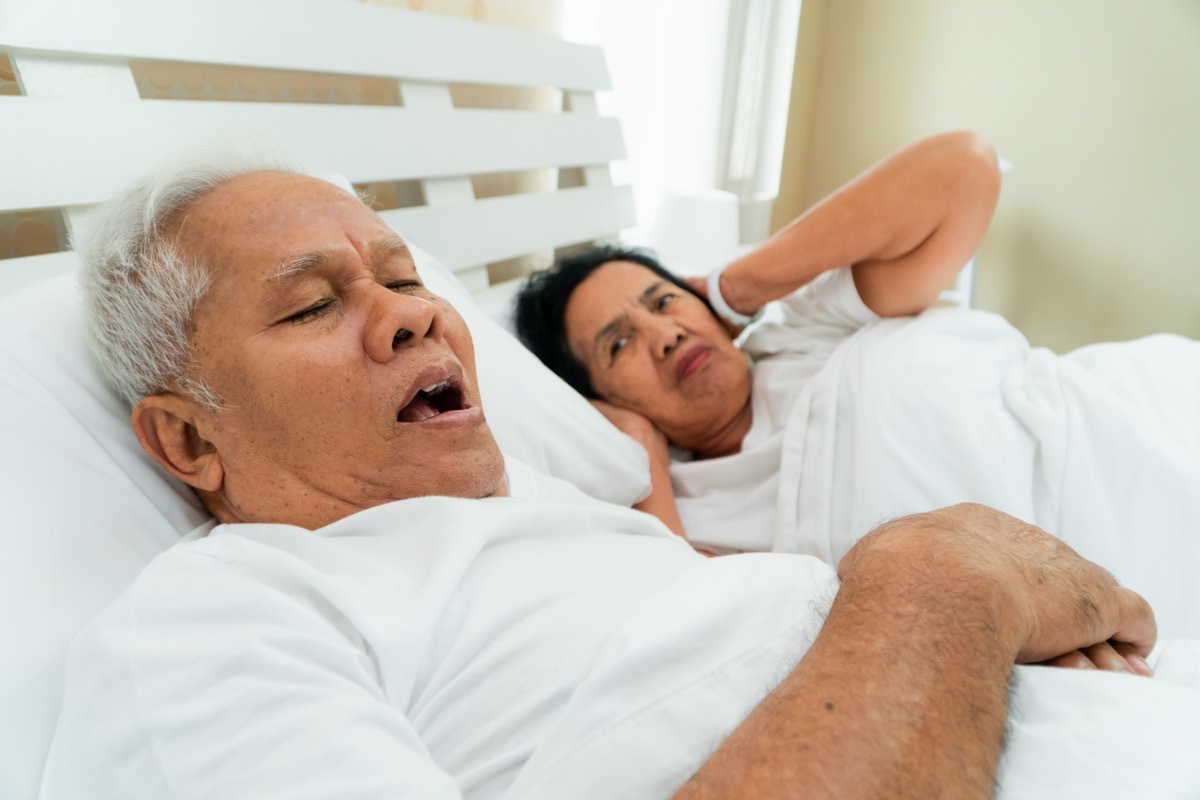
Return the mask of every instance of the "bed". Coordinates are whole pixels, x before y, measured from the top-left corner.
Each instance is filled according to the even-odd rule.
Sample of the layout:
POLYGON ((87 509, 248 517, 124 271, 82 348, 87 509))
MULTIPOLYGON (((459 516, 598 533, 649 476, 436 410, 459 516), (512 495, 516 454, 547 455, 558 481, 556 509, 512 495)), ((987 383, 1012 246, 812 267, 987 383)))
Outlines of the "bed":
MULTIPOLYGON (((458 306, 474 332, 488 417, 505 453, 573 483, 598 498, 628 506, 644 492, 648 480, 644 453, 522 349, 499 322, 513 283, 491 280, 487 265, 612 236, 634 222, 631 192, 611 182, 608 164, 624 154, 618 123, 598 114, 595 93, 608 87, 602 52, 541 35, 346 0, 306 0, 302 14, 287 0, 180 0, 170 4, 149 0, 3 0, 0 4, 0 54, 7 58, 22 93, 0 97, 0 213, 52 212, 65 235, 87 224, 87 209, 177 147, 247 130, 280 141, 301 159, 391 198, 382 217, 415 243, 418 266, 428 283, 458 306), (331 81, 333 103, 299 102, 295 91, 285 101, 146 98, 138 71, 163 65, 260 71, 265 80, 331 81), (469 108, 454 99, 464 86, 548 92, 555 109, 469 108), (473 177, 534 171, 550 176, 533 190, 479 198, 473 177)), ((153 556, 212 522, 189 490, 165 476, 142 452, 128 428, 127 410, 96 374, 84 347, 73 253, 64 245, 56 251, 7 259, 0 265, 0 479, 6 502, 0 580, 5 658, 0 661, 0 796, 20 800, 35 796, 60 701, 64 652, 74 633, 117 595, 153 556)), ((1165 789, 1200 785, 1200 766, 1178 742, 1200 728, 1200 699, 1182 693, 1144 703, 1139 694, 1111 717, 1133 724, 1149 706, 1156 724, 1143 749, 1180 766, 1159 785, 1165 789), (1197 719, 1175 721, 1182 709, 1197 719)), ((1025 768, 1025 786, 1040 786, 1054 764, 1043 763, 1044 773, 1025 768)), ((1036 729, 1048 736, 1087 731, 1053 722, 1036 729)), ((1037 738, 1028 736, 1017 758, 1037 762, 1037 738)))

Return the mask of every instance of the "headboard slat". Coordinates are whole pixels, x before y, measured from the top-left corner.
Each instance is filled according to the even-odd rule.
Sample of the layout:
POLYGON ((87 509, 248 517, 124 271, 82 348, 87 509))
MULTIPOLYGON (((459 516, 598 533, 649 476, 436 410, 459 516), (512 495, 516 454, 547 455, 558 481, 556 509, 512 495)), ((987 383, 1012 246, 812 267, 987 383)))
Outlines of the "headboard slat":
POLYGON ((74 252, 57 252, 45 254, 13 258, 0 260, 0 291, 9 292, 45 279, 73 272, 78 267, 78 258, 74 252))
POLYGON ((0 3, 0 47, 68 54, 86 54, 115 59, 151 59, 443 81, 516 86, 554 86, 566 89, 597 90, 611 87, 601 48, 568 43, 556 37, 435 15, 342 0, 308 0, 300 5, 290 0, 122 0, 118 2, 91 0, 39 0, 0 3))
POLYGON ((483 199, 471 203, 407 208, 380 212, 384 219, 400 232, 428 249, 434 241, 439 260, 452 269, 503 260, 540 248, 555 247, 603 237, 635 224, 631 189, 626 186, 611 187, 579 187, 551 193, 513 195, 483 199))
POLYGON ((353 0, 0 0, 0 57, 9 59, 23 96, 0 95, 0 292, 73 268, 76 258, 71 252, 29 257, 67 244, 64 236, 84 227, 91 208, 180 148, 251 133, 280 143, 309 169, 337 172, 380 196, 389 222, 447 263, 473 291, 489 285, 489 264, 518 259, 491 273, 500 281, 543 262, 554 248, 612 236, 636 223, 631 190, 612 186, 609 164, 626 156, 618 119, 599 115, 595 93, 610 86, 603 50, 542 34, 353 0), (558 170, 558 190, 553 189, 547 169, 558 170), (561 91, 563 108, 549 108, 561 91))
POLYGON ((625 155, 618 120, 596 116, 491 110, 418 111, 404 108, 275 103, 226 103, 164 100, 110 101, 0 97, 0 119, 4 119, 4 146, 0 148, 0 172, 8 183, 0 197, 1 210, 38 208, 99 202, 164 156, 189 142, 205 142, 227 130, 254 130, 287 143, 297 156, 311 163, 335 168, 355 182, 471 175, 546 167, 603 164, 625 155), (93 153, 105 153, 104 160, 97 160, 93 153))

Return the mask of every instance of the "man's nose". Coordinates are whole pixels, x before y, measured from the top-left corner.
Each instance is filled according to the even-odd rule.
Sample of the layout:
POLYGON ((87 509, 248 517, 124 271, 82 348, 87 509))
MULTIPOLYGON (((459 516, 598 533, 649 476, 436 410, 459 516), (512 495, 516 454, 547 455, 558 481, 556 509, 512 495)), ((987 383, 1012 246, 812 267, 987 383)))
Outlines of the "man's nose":
POLYGON ((385 363, 391 359, 399 349, 415 346, 428 337, 440 337, 443 324, 442 315, 438 306, 429 299, 408 294, 394 292, 384 287, 378 287, 374 292, 365 335, 365 347, 370 357, 377 362, 385 363))

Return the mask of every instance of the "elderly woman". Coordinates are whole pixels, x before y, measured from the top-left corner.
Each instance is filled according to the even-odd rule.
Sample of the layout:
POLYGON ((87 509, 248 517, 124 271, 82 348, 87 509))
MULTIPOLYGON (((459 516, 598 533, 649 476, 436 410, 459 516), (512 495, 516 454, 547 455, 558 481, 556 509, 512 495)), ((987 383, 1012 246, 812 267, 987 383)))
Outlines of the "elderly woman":
POLYGON ((999 178, 994 151, 974 134, 956 133, 923 140, 885 159, 822 201, 757 249, 701 281, 680 281, 643 252, 600 248, 533 277, 518 297, 517 333, 541 359, 647 448, 655 490, 640 507, 657 515, 697 546, 718 552, 771 549, 812 553, 834 564, 862 533, 884 518, 959 501, 983 502, 1049 529, 1150 598, 1168 635, 1200 634, 1200 591, 1193 582, 1200 559, 1200 344, 1173 335, 1088 348, 1060 357, 1035 347, 1000 317, 983 312, 928 307, 978 247, 997 201, 999 178), (780 300, 778 319, 757 324, 735 345, 734 337, 768 302, 780 300), (1164 576, 1161 564, 1184 566, 1164 576))

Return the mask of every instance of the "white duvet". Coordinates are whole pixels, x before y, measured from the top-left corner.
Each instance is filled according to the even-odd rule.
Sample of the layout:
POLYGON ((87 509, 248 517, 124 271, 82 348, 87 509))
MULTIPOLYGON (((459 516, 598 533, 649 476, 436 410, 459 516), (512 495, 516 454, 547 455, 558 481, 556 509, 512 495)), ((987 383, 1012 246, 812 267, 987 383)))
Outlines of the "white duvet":
MULTIPOLYGON (((805 652, 837 585, 831 569, 812 557, 760 553, 705 560, 646 515, 586 500, 564 485, 509 464, 516 497, 479 501, 423 497, 367 510, 314 533, 283 525, 221 526, 158 557, 119 601, 83 632, 72 648, 63 708, 42 788, 42 798, 522 798, 667 798, 805 652)), ((1001 770, 1001 797, 1191 797, 1200 792, 1200 650, 1181 643, 1162 650, 1157 678, 1022 668, 1009 748, 1001 770)))
POLYGON ((887 518, 969 500, 996 507, 1056 534, 1152 601, 1164 636, 1200 636, 1200 344, 1177 337, 1159 336, 1122 344, 1096 345, 1061 357, 1028 345, 1003 319, 981 312, 938 310, 914 319, 880 321, 849 337, 796 399, 786 433, 780 475, 775 550, 793 551, 814 542, 833 559, 841 558, 860 534, 887 518))
POLYGON ((1090 346, 1063 356, 1033 346, 1002 317, 979 311, 935 308, 915 318, 878 319, 859 299, 848 269, 831 271, 781 303, 782 319, 759 327, 744 345, 754 358, 753 427, 738 455, 671 466, 688 538, 713 548, 808 553, 835 564, 857 539, 887 519, 967 501, 991 505, 1057 535, 1152 601, 1164 636, 1200 638, 1200 343, 1165 334, 1127 343, 1090 346))

